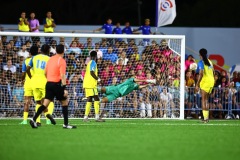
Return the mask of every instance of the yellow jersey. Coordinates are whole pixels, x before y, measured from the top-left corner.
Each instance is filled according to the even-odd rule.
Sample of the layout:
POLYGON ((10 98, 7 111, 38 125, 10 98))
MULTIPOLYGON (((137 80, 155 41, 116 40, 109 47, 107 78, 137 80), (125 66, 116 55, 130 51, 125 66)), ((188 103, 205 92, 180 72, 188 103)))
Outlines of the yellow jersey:
MULTIPOLYGON (((18 24, 19 31, 25 32, 29 32, 30 30, 29 25, 28 25, 23 22, 22 25, 18 24)), ((24 20, 21 18, 19 18, 19 22, 22 21, 24 20)))
MULTIPOLYGON (((51 26, 54 21, 54 19, 51 19, 47 18, 45 19, 44 20, 43 25, 48 24, 46 25, 51 26)), ((49 33, 54 32, 54 27, 47 27, 49 28, 44 27, 44 32, 51 32, 49 33)))
POLYGON ((46 65, 50 57, 46 55, 42 54, 39 54, 35 56, 31 58, 31 59, 28 65, 33 68, 31 69, 34 71, 34 75, 32 76, 31 81, 33 88, 42 88, 44 87, 45 89, 45 85, 47 81, 46 77, 45 72, 46 65))
POLYGON ((200 83, 200 88, 204 90, 208 93, 211 93, 209 92, 213 89, 214 85, 214 81, 213 66, 212 62, 208 59, 208 60, 210 64, 210 66, 205 65, 203 61, 201 60, 198 64, 199 70, 203 70, 203 76, 200 83))
MULTIPOLYGON (((25 76, 24 88, 27 88, 31 86, 31 85, 30 81, 31 83, 30 79, 31 80, 28 75, 27 73, 25 76)), ((24 62, 22 66, 22 72, 26 72, 27 68, 28 65, 31 59, 32 58, 27 58, 24 62)), ((34 73, 32 69, 30 71, 32 76, 34 73)))
POLYGON ((86 70, 84 77, 83 84, 83 88, 87 89, 90 88, 88 89, 93 88, 97 88, 97 80, 92 77, 90 72, 93 71, 94 71, 95 75, 98 76, 98 71, 96 62, 94 60, 90 60, 92 61, 89 61, 87 65, 86 70))

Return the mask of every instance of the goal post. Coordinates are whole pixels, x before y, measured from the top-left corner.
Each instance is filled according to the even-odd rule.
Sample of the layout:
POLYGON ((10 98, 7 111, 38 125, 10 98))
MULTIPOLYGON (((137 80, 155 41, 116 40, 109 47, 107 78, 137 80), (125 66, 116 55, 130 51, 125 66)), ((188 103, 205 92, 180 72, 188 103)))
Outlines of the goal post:
MULTIPOLYGON (((98 59, 97 63, 99 70, 99 76, 102 80, 99 85, 104 87, 121 83, 125 80, 133 76, 143 79, 153 78, 158 80, 156 84, 143 89, 135 91, 124 97, 121 97, 108 104, 101 104, 102 112, 105 117, 110 118, 157 118, 184 119, 184 93, 185 85, 184 81, 185 71, 185 35, 136 35, 96 34, 60 33, 43 33, 9 32, 0 32, 1 40, 3 45, 0 48, 0 53, 5 60, 3 65, 7 65, 8 58, 11 60, 17 71, 13 71, 9 68, 2 66, 0 77, 2 81, 6 80, 7 82, 1 85, 11 89, 1 90, 2 96, 0 100, 0 113, 11 112, 10 116, 21 116, 23 109, 23 100, 15 93, 18 81, 21 74, 21 64, 26 57, 22 52, 22 45, 26 43, 26 53, 31 45, 36 45, 40 48, 43 44, 48 43, 51 47, 50 56, 56 54, 55 46, 60 43, 65 45, 65 58, 67 62, 67 74, 70 92, 69 102, 70 114, 75 118, 83 118, 85 103, 81 99, 84 95, 84 91, 82 87, 82 82, 86 65, 89 60, 89 51, 95 49, 98 53, 98 59), (164 96, 164 89, 167 89, 167 96, 164 96), (14 81, 10 76, 14 77, 14 81), (6 103, 6 96, 8 100, 6 103)), ((55 110, 56 116, 61 116, 58 102, 55 102, 55 110)), ((107 96, 100 93, 100 97, 107 96)), ((32 102, 32 108, 35 102, 32 102)), ((90 111, 94 114, 94 110, 90 111)))

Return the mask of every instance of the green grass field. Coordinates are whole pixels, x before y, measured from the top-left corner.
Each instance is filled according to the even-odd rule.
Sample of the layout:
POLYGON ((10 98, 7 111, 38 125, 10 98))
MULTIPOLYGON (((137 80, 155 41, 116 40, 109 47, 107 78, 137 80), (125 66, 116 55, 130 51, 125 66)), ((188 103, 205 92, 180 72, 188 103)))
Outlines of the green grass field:
POLYGON ((37 129, 32 129, 29 124, 23 126, 18 124, 21 120, 0 120, 0 160, 41 160, 52 159, 61 160, 72 159, 87 160, 133 160, 172 159, 181 160, 192 159, 207 160, 218 159, 229 160, 238 159, 240 152, 240 121, 212 121, 208 124, 201 124, 194 120, 146 120, 108 120, 104 123, 97 123, 93 121, 89 123, 84 123, 80 120, 70 120, 70 123, 78 126, 77 130, 68 130, 61 128, 62 120, 58 120, 56 126, 50 125, 44 125, 45 121, 43 121, 43 125, 37 129))

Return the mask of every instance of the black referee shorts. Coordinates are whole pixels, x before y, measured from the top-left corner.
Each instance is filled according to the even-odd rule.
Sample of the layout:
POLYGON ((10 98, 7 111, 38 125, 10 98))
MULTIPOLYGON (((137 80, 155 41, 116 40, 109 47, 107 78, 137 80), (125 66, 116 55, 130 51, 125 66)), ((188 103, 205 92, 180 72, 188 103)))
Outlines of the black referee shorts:
POLYGON ((67 99, 68 98, 64 97, 64 90, 61 85, 61 82, 47 82, 46 87, 46 92, 45 99, 49 99, 49 100, 53 101, 53 100, 55 96, 57 100, 62 101, 67 99))

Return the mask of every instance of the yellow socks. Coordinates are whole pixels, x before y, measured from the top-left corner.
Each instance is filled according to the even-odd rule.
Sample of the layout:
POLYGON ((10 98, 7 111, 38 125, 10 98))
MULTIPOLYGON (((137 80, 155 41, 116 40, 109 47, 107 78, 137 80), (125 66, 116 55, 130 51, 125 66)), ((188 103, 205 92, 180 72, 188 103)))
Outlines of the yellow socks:
POLYGON ((99 119, 99 114, 100 102, 98 101, 94 101, 95 117, 97 119, 99 119))
MULTIPOLYGON (((38 109, 41 105, 39 104, 36 104, 35 111, 36 113, 38 109)), ((42 115, 39 115, 36 120, 36 122, 41 123, 40 120, 40 116, 42 115)))
POLYGON ((27 120, 28 118, 28 112, 25 112, 24 110, 23 116, 23 120, 27 120))
POLYGON ((204 119, 205 120, 209 119, 209 110, 202 110, 204 119))
MULTIPOLYGON (((44 114, 46 118, 47 113, 48 114, 52 115, 54 108, 54 103, 52 102, 50 102, 47 108, 48 110, 48 111, 44 113, 44 114)), ((46 119, 48 119, 47 117, 46 119)))
POLYGON ((85 114, 84 118, 87 118, 90 112, 91 107, 92 103, 93 102, 87 102, 85 108, 85 114))

